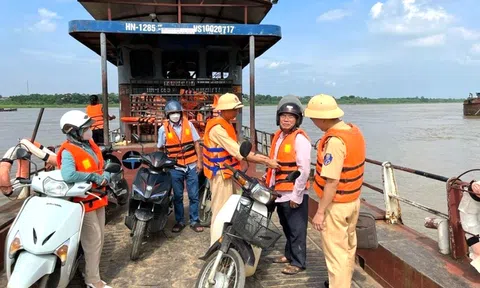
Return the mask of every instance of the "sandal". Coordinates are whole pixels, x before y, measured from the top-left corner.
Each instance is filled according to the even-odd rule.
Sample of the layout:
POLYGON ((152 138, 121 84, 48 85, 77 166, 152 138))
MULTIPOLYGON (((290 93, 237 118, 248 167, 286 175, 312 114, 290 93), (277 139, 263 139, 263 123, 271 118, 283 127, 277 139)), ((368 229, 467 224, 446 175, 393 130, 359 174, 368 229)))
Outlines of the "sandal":
POLYGON ((172 232, 177 233, 178 233, 184 229, 185 228, 185 224, 179 223, 177 223, 173 226, 172 231, 172 232))
POLYGON ((290 263, 290 261, 284 256, 279 256, 281 257, 274 258, 272 262, 275 263, 282 263, 280 264, 286 263, 290 263))
POLYGON ((286 268, 281 271, 283 274, 292 275, 296 274, 304 270, 304 269, 301 268, 296 266, 290 265, 289 264, 286 268))
POLYGON ((202 226, 201 227, 200 223, 196 222, 195 224, 191 225, 190 226, 191 229, 198 233, 199 232, 203 232, 204 230, 202 226))

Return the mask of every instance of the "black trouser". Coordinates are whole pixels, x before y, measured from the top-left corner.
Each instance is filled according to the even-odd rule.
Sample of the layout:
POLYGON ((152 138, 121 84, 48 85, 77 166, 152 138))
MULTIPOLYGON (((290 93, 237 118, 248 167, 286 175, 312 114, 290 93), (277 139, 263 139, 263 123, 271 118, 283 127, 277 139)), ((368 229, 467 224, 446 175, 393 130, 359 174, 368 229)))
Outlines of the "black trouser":
POLYGON ((103 132, 104 134, 104 129, 94 129, 92 134, 92 138, 97 145, 103 145, 104 143, 104 137, 103 132))
POLYGON ((296 208, 291 208, 289 200, 288 202, 277 203, 277 212, 286 238, 285 257, 289 260, 291 265, 306 269, 306 238, 308 222, 308 195, 304 194, 302 203, 296 208))

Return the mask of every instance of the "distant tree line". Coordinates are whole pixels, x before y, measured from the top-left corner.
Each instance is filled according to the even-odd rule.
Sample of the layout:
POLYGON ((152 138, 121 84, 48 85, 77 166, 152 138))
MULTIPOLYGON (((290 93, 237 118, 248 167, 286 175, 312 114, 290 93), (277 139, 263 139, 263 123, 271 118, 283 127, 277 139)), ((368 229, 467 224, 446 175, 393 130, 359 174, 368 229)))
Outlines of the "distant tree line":
MULTIPOLYGON (((394 98, 371 98, 363 97, 352 95, 348 95, 336 99, 338 104, 392 104, 425 103, 445 103, 462 102, 464 99, 452 98, 430 98, 420 97, 394 98)), ((274 105, 278 103, 283 96, 273 96, 269 95, 255 94, 255 103, 258 105, 274 105)), ((313 96, 298 96, 302 104, 307 104, 312 97, 313 96)), ((243 93, 243 101, 245 104, 249 104, 249 95, 243 93)))
MULTIPOLYGON (((56 105, 60 106, 77 105, 87 105, 89 102, 89 97, 91 94, 70 93, 68 94, 39 94, 21 95, 11 96, 7 98, 2 99, 0 105, 41 105, 52 106, 56 105)), ((119 104, 119 99, 118 94, 110 93, 108 102, 111 104, 119 104)), ((101 102, 102 100, 101 94, 98 94, 101 102)))
MULTIPOLYGON (((0 102, 0 106, 26 106, 30 105, 43 106, 81 106, 89 104, 89 96, 92 94, 70 93, 68 94, 42 94, 20 95, 11 96, 7 98, 2 98, 0 102)), ((337 99, 338 104, 385 104, 408 103, 439 103, 462 102, 464 99, 446 98, 431 98, 419 97, 397 98, 370 98, 351 95, 343 96, 337 99)), ((255 99, 256 105, 276 105, 283 96, 274 96, 270 95, 256 94, 255 99)), ((119 104, 119 98, 117 93, 109 93, 109 104, 119 104)), ((301 102, 306 105, 312 96, 298 96, 301 102)), ((243 94, 243 102, 248 105, 249 103, 249 95, 243 94)), ((98 94, 101 102, 102 100, 101 94, 98 94)))

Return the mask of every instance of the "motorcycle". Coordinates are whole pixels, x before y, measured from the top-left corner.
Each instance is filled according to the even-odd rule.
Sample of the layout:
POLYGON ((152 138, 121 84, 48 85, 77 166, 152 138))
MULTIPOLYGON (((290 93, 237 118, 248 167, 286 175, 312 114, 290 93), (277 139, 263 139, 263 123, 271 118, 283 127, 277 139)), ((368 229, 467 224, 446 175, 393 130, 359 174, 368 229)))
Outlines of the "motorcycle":
MULTIPOLYGON (((242 187, 242 195, 232 195, 220 210, 211 226, 213 232, 212 237, 216 240, 201 259, 205 261, 204 265, 199 273, 195 287, 199 288, 210 287, 227 287, 242 288, 245 284, 245 278, 253 275, 256 270, 262 250, 274 246, 276 242, 281 236, 280 232, 271 221, 272 214, 275 209, 275 199, 282 196, 271 188, 265 187, 258 179, 247 176, 245 172, 236 169, 228 165, 224 166, 233 173, 233 179, 242 187), (233 280, 229 279, 233 276, 233 280), (233 286, 230 285, 233 281, 233 286)), ((240 154, 245 158, 250 152, 253 145, 249 142, 243 142, 240 147, 240 154)), ((293 171, 282 182, 293 182, 300 175, 300 171, 293 171)))
MULTIPOLYGON (((40 287, 66 287, 74 276, 83 253, 80 245, 80 235, 83 223, 84 213, 84 204, 69 201, 73 197, 80 197, 85 198, 93 192, 106 195, 106 191, 92 188, 92 184, 87 182, 69 183, 64 182, 60 169, 46 172, 39 172, 35 163, 30 160, 30 154, 23 148, 18 148, 16 153, 17 159, 27 160, 35 166, 35 173, 31 179, 21 179, 13 186, 15 192, 29 186, 36 193, 26 199, 13 222, 8 232, 5 244, 5 266, 8 282, 7 288, 14 288, 29 287, 33 285, 40 287)), ((113 173, 120 172, 120 165, 113 163, 106 163, 104 170, 113 173)))
MULTIPOLYGON (((109 204, 106 208, 106 215, 110 215, 120 206, 124 206, 128 201, 128 197, 130 193, 128 184, 124 176, 124 171, 122 167, 118 173, 112 173, 110 177, 110 182, 107 188, 108 196, 108 200, 109 204)), ((110 162, 115 163, 121 166, 121 161, 112 153, 119 152, 113 149, 112 144, 107 146, 101 146, 99 147, 102 153, 105 162, 110 162)))
POLYGON ((204 227, 209 227, 211 223, 212 212, 211 211, 211 196, 210 183, 203 173, 202 171, 198 176, 199 180, 199 216, 200 224, 204 227))
MULTIPOLYGON (((163 231, 167 222, 169 216, 173 211, 173 204, 172 181, 169 171, 177 166, 184 168, 186 166, 178 164, 176 159, 169 158, 166 153, 158 151, 146 154, 144 152, 144 148, 137 135, 133 133, 132 137, 142 146, 142 151, 139 157, 135 156, 128 160, 136 160, 147 166, 139 168, 132 185, 132 192, 129 201, 129 208, 127 216, 125 218, 125 224, 131 231, 130 235, 132 238, 132 248, 130 254, 130 258, 134 261, 138 259, 143 238, 147 232, 153 233, 163 231)), ((192 148, 192 144, 182 147, 181 153, 192 148)))

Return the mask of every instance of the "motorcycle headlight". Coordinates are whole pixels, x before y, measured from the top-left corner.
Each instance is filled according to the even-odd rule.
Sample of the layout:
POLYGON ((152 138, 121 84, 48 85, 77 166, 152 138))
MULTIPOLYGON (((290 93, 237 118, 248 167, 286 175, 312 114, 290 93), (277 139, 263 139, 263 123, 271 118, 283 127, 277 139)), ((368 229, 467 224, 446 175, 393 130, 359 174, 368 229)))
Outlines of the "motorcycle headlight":
POLYGON ((141 200, 145 198, 145 196, 143 192, 134 184, 132 186, 132 198, 137 200, 141 200))
POLYGON ((9 250, 9 257, 12 258, 13 258, 17 251, 22 250, 23 248, 20 237, 19 232, 18 230, 13 240, 10 245, 9 250))
POLYGON ((47 177, 43 182, 43 190, 45 194, 48 194, 54 196, 65 196, 69 189, 68 185, 63 181, 58 181, 49 177, 47 177))
POLYGON ((158 193, 153 194, 151 197, 152 199, 155 198, 160 198, 165 197, 166 193, 167 195, 168 190, 163 190, 165 191, 162 191, 158 193))
POLYGON ((257 201, 265 205, 272 201, 273 201, 273 196, 270 191, 266 188, 260 185, 256 185, 252 190, 252 192, 251 197, 257 201))

